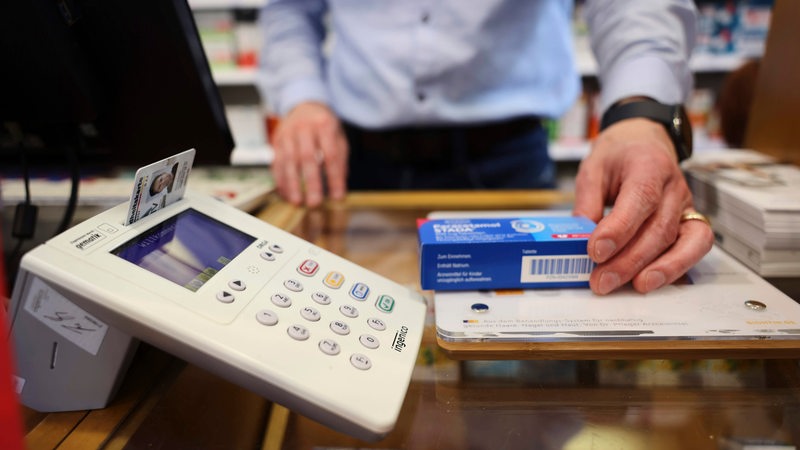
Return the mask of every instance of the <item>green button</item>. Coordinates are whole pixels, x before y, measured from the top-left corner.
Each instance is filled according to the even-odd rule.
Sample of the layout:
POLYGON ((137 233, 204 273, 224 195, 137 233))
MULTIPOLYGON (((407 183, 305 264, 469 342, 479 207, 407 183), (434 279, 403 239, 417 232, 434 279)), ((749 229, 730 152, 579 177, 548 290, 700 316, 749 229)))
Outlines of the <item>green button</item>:
POLYGON ((395 300, 391 296, 387 295, 381 295, 376 302, 376 307, 381 310, 388 313, 393 310, 395 304, 395 300))

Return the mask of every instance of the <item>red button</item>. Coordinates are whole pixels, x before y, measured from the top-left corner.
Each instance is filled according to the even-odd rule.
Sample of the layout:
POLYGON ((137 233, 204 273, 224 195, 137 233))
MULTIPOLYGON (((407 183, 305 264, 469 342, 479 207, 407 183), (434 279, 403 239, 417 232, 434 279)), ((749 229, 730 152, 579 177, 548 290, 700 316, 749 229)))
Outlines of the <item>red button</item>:
POLYGON ((319 264, 316 261, 308 259, 303 262, 297 269, 300 274, 307 276, 312 276, 316 273, 319 268, 319 264))

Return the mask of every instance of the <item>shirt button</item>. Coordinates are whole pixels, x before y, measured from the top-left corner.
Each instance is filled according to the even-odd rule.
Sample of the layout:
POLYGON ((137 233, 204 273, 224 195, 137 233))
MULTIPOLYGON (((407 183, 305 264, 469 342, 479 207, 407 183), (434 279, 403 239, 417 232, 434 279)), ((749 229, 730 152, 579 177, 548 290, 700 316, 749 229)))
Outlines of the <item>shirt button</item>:
POLYGON ((416 96, 418 101, 421 102, 423 102, 426 98, 426 96, 424 92, 418 92, 416 96))
POLYGON ((430 19, 430 16, 428 12, 423 12, 420 18, 422 23, 428 23, 430 19))

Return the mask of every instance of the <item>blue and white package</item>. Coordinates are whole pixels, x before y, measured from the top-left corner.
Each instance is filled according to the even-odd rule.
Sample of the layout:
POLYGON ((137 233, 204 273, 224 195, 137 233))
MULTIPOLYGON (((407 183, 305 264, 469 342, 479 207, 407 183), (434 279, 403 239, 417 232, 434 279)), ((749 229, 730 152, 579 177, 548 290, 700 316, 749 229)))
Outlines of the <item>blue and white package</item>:
POLYGON ((543 217, 531 217, 422 219, 418 224, 421 277, 421 288, 428 290, 466 290, 588 287, 588 280, 595 263, 587 255, 587 241, 596 224, 585 217, 547 216, 543 217))

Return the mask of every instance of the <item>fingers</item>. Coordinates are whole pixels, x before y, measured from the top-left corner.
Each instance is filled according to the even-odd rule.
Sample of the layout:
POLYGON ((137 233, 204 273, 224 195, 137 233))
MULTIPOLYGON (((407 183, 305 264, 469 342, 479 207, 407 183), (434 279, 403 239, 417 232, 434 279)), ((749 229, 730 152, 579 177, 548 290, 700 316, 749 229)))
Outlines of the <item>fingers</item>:
POLYGON ((300 168, 305 197, 305 205, 311 207, 316 207, 322 203, 323 195, 323 184, 321 176, 321 171, 318 138, 312 133, 300 133, 295 136, 297 145, 295 154, 296 158, 295 162, 300 168))
MULTIPOLYGON (((675 177, 664 186, 663 194, 654 211, 636 230, 631 239, 611 257, 596 267, 590 278, 590 285, 593 291, 602 295, 611 292, 630 280, 637 291, 644 293, 652 291, 675 281, 702 258, 711 248, 715 237, 708 223, 685 213, 693 211, 690 193, 682 178, 675 177)), ((615 205, 613 212, 601 222, 609 231, 614 225, 609 219, 616 219, 625 214, 620 205, 615 205)))
POLYGON ((603 263, 623 249, 639 234, 646 221, 651 220, 651 227, 660 223, 652 217, 658 210, 662 215, 671 213, 664 208, 674 209, 675 218, 683 206, 663 202, 670 191, 665 191, 664 181, 659 177, 642 175, 633 176, 625 180, 616 199, 612 210, 609 215, 600 221, 589 242, 587 249, 591 258, 598 263, 603 263))
POLYGON ((590 155, 582 162, 576 182, 576 202, 573 212, 599 221, 587 245, 587 253, 598 264, 590 277, 590 285, 595 294, 606 294, 629 282, 640 292, 648 292, 676 280, 707 253, 713 243, 713 235, 708 225, 697 220, 681 221, 682 214, 691 209, 692 197, 663 128, 651 122, 632 119, 607 128, 596 140, 590 155), (606 217, 602 217, 602 208, 613 201, 613 208, 606 217))
POLYGON ((288 139, 278 139, 276 136, 275 143, 275 158, 272 164, 272 169, 276 184, 277 189, 280 195, 289 202, 295 205, 301 204, 303 199, 302 195, 301 178, 298 168, 295 162, 297 160, 294 140, 288 139))
POLYGON ((340 200, 344 198, 347 189, 346 184, 347 175, 348 147, 346 139, 341 131, 337 129, 337 132, 325 135, 321 143, 323 163, 328 183, 328 192, 331 198, 335 200, 340 200))
POLYGON ((678 238, 673 245, 639 273, 633 280, 633 285, 636 290, 643 293, 649 292, 671 283, 678 279, 711 250, 714 240, 712 229, 707 223, 699 220, 688 220, 680 223, 678 238))
POLYGON ((298 106, 282 119, 274 138, 275 156, 272 168, 279 194, 291 204, 313 207, 319 206, 323 202, 326 188, 323 173, 331 187, 331 196, 336 199, 342 199, 346 192, 347 143, 338 120, 328 108, 319 104, 304 104, 298 106))
POLYGON ((590 285, 595 292, 602 295, 611 292, 632 279, 670 247, 676 239, 678 234, 680 212, 684 209, 687 198, 679 188, 671 188, 668 184, 660 196, 652 198, 648 206, 641 205, 637 208, 627 209, 622 205, 615 205, 614 210, 599 224, 604 226, 597 235, 593 234, 594 244, 590 251, 590 255, 603 258, 591 275, 590 285))

